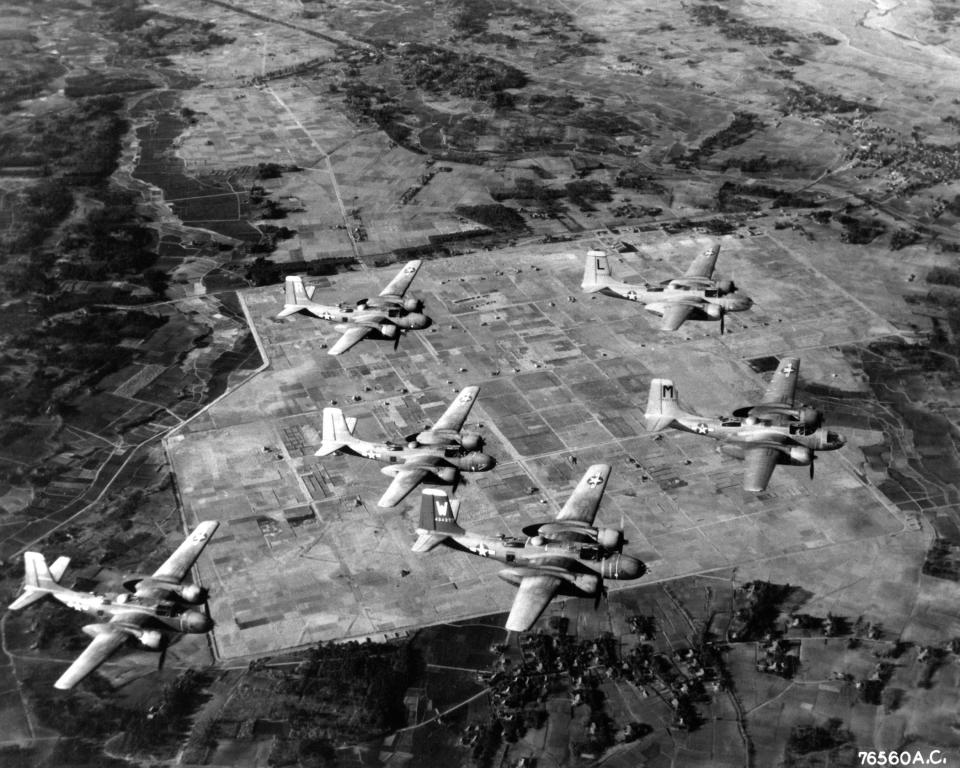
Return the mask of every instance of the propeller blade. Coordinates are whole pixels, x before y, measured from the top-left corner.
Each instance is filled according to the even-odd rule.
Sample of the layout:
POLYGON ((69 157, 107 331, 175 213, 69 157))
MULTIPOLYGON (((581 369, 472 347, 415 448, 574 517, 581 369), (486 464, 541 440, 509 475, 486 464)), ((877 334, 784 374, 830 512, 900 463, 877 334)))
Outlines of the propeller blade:
POLYGON ((725 331, 725 312, 722 306, 720 309, 719 321, 720 323, 720 334, 723 335, 725 331))
POLYGON ((811 461, 809 465, 809 476, 812 481, 814 477, 814 473, 815 457, 811 457, 811 461))
POLYGON ((401 335, 402 337, 402 331, 398 330, 394 338, 394 344, 393 348, 395 352, 398 348, 401 335))
POLYGON ((607 590, 603 582, 601 581, 598 587, 595 597, 594 606, 594 610, 598 610, 602 600, 607 597, 607 590))

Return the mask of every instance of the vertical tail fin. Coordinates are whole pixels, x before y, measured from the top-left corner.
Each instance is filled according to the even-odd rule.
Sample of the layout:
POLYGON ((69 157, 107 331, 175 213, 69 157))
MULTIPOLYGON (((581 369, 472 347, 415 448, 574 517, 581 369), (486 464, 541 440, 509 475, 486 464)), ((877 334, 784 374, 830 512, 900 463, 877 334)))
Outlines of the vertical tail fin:
POLYGON ((47 566, 45 559, 41 553, 28 551, 24 553, 24 589, 22 594, 8 607, 12 610, 18 610, 35 602, 48 594, 59 590, 59 582, 69 562, 69 558, 65 557, 58 558, 51 567, 47 566))
POLYGON ((581 287, 585 292, 594 292, 602 290, 611 280, 608 256, 603 251, 595 250, 590 250, 587 254, 585 263, 584 274, 581 287))
POLYGON ((450 536, 464 534, 464 530, 456 521, 460 505, 459 500, 451 500, 444 490, 435 488, 424 488, 422 492, 421 501, 420 524, 417 530, 418 539, 411 549, 416 552, 426 552, 433 548, 450 536))
POLYGON ((314 289, 312 287, 308 289, 303 282, 302 276, 286 276, 284 288, 285 294, 285 304, 284 308, 276 317, 282 318, 299 312, 303 306, 310 303, 314 289))
POLYGON ((658 432, 668 427, 676 416, 680 415, 682 412, 678 405, 678 392, 673 382, 668 379, 655 378, 651 381, 649 395, 645 415, 646 426, 648 430, 658 432))
POLYGON ((354 417, 345 417, 341 409, 328 407, 323 409, 323 421, 321 447, 314 455, 321 456, 326 456, 354 442, 353 434, 357 421, 354 417))

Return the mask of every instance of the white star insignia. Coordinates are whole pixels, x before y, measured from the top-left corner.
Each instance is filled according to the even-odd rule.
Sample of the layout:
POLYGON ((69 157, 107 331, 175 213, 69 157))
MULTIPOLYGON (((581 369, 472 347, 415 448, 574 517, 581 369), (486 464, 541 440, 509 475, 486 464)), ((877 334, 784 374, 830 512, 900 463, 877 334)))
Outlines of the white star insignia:
POLYGON ((595 475, 590 477, 587 481, 588 485, 592 488, 594 488, 603 482, 603 478, 599 475, 595 475))
POLYGON ((464 404, 470 402, 472 398, 470 394, 466 393, 462 393, 458 399, 458 402, 464 404))
POLYGON ((628 300, 635 301, 637 300, 637 296, 636 292, 632 291, 629 291, 627 295, 628 300))
POLYGON ((791 364, 787 364, 789 365, 785 367, 782 372, 784 376, 790 376, 794 371, 795 370, 791 364))
POLYGON ((696 427, 696 432, 700 434, 707 434, 710 430, 708 426, 704 423, 699 423, 696 427))

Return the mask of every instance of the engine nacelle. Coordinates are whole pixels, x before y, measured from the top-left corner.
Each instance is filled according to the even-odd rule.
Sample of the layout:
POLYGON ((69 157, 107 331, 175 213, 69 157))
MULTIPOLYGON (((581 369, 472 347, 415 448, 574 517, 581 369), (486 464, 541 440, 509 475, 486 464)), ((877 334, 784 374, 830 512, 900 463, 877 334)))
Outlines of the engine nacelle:
POLYGON ((163 636, 159 631, 153 630, 142 630, 137 636, 138 641, 144 646, 151 649, 156 650, 160 649, 163 642, 163 636))
POLYGON ((703 311, 710 319, 719 319, 723 311, 719 305, 711 303, 706 303, 703 307, 703 311))
POLYGON ((482 437, 478 434, 469 432, 461 433, 459 442, 462 449, 469 452, 472 451, 476 451, 482 446, 482 437))
POLYGON ((136 577, 126 580, 123 585, 126 590, 144 595, 161 596, 174 595, 183 601, 189 603, 199 603, 205 600, 205 590, 201 587, 190 582, 179 584, 158 580, 148 577, 136 577))
POLYGON ((809 448, 799 445, 794 445, 789 448, 788 454, 781 453, 778 459, 778 463, 799 466, 805 466, 810 464, 813 460, 813 453, 809 448))
POLYGON ((472 451, 461 456, 448 459, 448 460, 462 470, 474 472, 490 470, 494 465, 495 461, 491 456, 479 451, 472 451))
POLYGON ((597 544, 607 550, 619 550, 623 542, 623 532, 617 529, 601 528, 597 530, 596 538, 597 544))
POLYGON ((423 308, 423 303, 420 299, 412 298, 408 298, 403 301, 403 308, 408 312, 418 312, 423 308))
POLYGON ((721 295, 732 293, 735 289, 733 281, 728 279, 726 280, 720 280, 716 282, 716 287, 718 291, 721 295))
POLYGON ((397 329, 396 325, 384 323, 379 326, 379 332, 383 337, 388 338, 393 338, 397 333, 397 329))
POLYGON ((571 574, 569 582, 570 587, 575 590, 586 595, 591 596, 598 594, 601 586, 601 578, 593 574, 577 574, 571 574))
POLYGON ((203 589, 197 585, 192 583, 181 584, 179 588, 179 595, 185 602, 194 603, 198 603, 202 601, 203 595, 203 589))
POLYGON ((189 610, 182 613, 179 618, 181 631, 187 633, 204 633, 210 631, 213 626, 213 621, 204 612, 197 610, 189 610))
POLYGON ((817 429, 822 424, 823 416, 822 412, 814 408, 807 406, 802 406, 797 413, 798 420, 807 430, 812 431, 817 429))
POLYGON ((600 572, 603 577, 613 579, 632 579, 637 578, 647 571, 643 562, 636 558, 628 555, 617 554, 602 561, 600 572))
POLYGON ((456 479, 457 474, 455 467, 445 466, 436 467, 431 470, 432 474, 436 476, 440 480, 445 483, 452 484, 456 479))
POLYGON ((745 451, 742 445, 734 443, 723 443, 719 446, 719 450, 724 454, 740 460, 745 460, 745 451))

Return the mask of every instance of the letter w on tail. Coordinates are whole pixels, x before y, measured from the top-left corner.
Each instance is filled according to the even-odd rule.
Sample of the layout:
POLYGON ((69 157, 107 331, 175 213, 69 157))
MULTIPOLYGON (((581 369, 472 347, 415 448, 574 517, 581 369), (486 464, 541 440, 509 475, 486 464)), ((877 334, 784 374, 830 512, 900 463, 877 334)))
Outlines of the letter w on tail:
POLYGON ((420 525, 417 531, 419 537, 411 549, 416 552, 427 552, 451 536, 461 535, 465 533, 464 529, 457 523, 460 502, 449 498, 444 490, 435 488, 425 488, 422 492, 421 502, 420 525))
POLYGON ((69 557, 59 557, 49 568, 42 554, 29 551, 24 553, 24 563, 25 571, 23 593, 8 607, 12 610, 19 610, 54 592, 68 591, 58 584, 70 561, 69 557))

